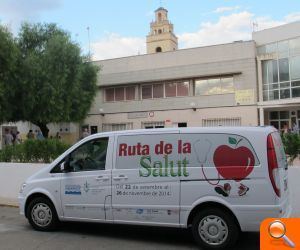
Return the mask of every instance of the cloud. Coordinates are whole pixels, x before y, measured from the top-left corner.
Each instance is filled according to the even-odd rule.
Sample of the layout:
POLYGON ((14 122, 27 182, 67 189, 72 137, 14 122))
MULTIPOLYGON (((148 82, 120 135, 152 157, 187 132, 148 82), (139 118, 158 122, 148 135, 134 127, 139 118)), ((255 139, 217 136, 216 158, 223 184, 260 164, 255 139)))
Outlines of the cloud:
POLYGON ((215 13, 222 13, 224 12, 236 10, 240 9, 240 6, 232 6, 230 7, 219 7, 212 12, 215 13))
POLYGON ((300 12, 295 12, 297 13, 292 13, 286 16, 285 19, 285 20, 287 23, 292 22, 299 21, 300 19, 300 12))
POLYGON ((233 14, 225 16, 221 16, 217 22, 205 22, 201 24, 199 30, 195 32, 179 34, 178 37, 182 48, 187 48, 199 46, 210 45, 221 43, 231 42, 237 40, 247 40, 251 39, 251 21, 254 16, 252 13, 245 11, 233 14))
POLYGON ((25 21, 31 21, 29 22, 35 21, 38 19, 41 12, 53 10, 58 8, 61 6, 62 0, 22 0, 24 1, 16 0, 0 0, 0 20, 4 23, 8 24, 14 32, 18 29, 21 23, 25 21))
POLYGON ((254 30, 260 30, 269 28, 277 26, 294 21, 300 20, 300 13, 291 13, 283 18, 282 20, 275 20, 270 17, 266 17, 256 16, 252 13, 247 11, 240 12, 227 15, 221 16, 217 22, 205 22, 201 24, 199 30, 195 32, 178 34, 180 44, 180 48, 186 48, 209 45, 231 42, 239 40, 250 40, 253 29, 253 23, 257 24, 254 30))
MULTIPOLYGON (((256 16, 252 13, 248 11, 241 11, 239 12, 220 16, 216 22, 205 22, 201 23, 199 29, 194 32, 189 32, 177 34, 179 41, 179 48, 187 48, 212 45, 231 42, 241 40, 252 40, 253 23, 256 23, 255 30, 261 30, 300 20, 300 12, 290 13, 279 21, 267 16, 256 16)), ((102 59, 113 58, 132 55, 142 54, 146 53, 146 43, 145 38, 135 37, 125 37, 112 33, 108 33, 104 38, 97 42, 91 44, 94 59, 102 59)))
POLYGON ((145 38, 133 37, 123 37, 118 34, 112 33, 106 33, 105 37, 96 42, 91 43, 91 50, 94 60, 99 60, 111 58, 121 57, 134 55, 143 54, 146 52, 146 42, 145 38))

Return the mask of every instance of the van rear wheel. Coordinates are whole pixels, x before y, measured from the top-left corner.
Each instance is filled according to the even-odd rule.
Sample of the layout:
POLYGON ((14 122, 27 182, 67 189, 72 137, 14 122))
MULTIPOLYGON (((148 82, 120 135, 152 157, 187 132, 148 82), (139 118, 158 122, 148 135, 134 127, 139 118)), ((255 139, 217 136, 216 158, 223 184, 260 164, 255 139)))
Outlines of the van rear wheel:
POLYGON ((192 231, 194 238, 200 247, 206 249, 223 249, 228 248, 234 245, 238 238, 239 232, 239 228, 234 219, 229 213, 220 209, 216 208, 209 208, 199 212, 194 218, 192 224, 192 231))
POLYGON ((58 219, 56 211, 52 203, 52 202, 47 199, 42 197, 40 197, 33 199, 29 204, 27 210, 27 217, 29 222, 32 226, 35 229, 39 231, 50 231, 55 230, 58 224, 58 219))

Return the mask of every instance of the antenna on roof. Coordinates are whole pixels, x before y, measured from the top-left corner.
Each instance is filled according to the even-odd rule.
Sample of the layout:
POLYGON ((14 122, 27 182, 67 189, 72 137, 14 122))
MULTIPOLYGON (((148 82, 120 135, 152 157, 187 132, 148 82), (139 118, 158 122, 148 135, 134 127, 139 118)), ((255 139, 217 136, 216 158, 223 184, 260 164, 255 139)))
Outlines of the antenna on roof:
POLYGON ((258 23, 257 22, 253 22, 252 25, 252 31, 254 32, 258 30, 258 23))
POLYGON ((89 61, 91 61, 91 57, 90 44, 90 27, 87 27, 88 36, 89 50, 89 55, 88 58, 89 56, 89 61))

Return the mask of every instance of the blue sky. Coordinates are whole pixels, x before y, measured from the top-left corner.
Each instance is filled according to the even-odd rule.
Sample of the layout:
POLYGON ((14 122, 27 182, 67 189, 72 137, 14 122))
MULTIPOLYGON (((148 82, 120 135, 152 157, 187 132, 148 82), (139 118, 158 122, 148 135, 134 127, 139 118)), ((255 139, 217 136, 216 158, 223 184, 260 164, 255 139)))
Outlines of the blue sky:
POLYGON ((25 21, 32 22, 54 22, 64 29, 69 31, 74 39, 82 46, 84 52, 88 52, 88 36, 87 27, 90 27, 90 37, 92 53, 95 59, 111 58, 145 53, 145 37, 149 31, 149 23, 154 17, 153 12, 162 4, 169 12, 169 19, 174 25, 175 33, 179 39, 179 48, 185 48, 209 45, 234 41, 251 39, 252 22, 258 23, 258 30, 300 20, 300 0, 272 0, 259 0, 173 0, 112 0, 108 1, 98 0, 0 0, 0 22, 10 27, 16 35, 21 22, 25 21))

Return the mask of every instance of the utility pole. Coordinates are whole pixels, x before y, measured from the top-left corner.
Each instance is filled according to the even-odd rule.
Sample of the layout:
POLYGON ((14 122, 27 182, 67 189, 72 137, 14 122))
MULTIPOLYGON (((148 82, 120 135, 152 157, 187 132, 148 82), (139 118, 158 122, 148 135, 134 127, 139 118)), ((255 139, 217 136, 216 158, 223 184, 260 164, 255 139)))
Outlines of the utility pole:
POLYGON ((90 29, 91 28, 87 27, 88 37, 89 49, 88 58, 89 56, 89 61, 91 61, 91 57, 90 44, 90 29))

